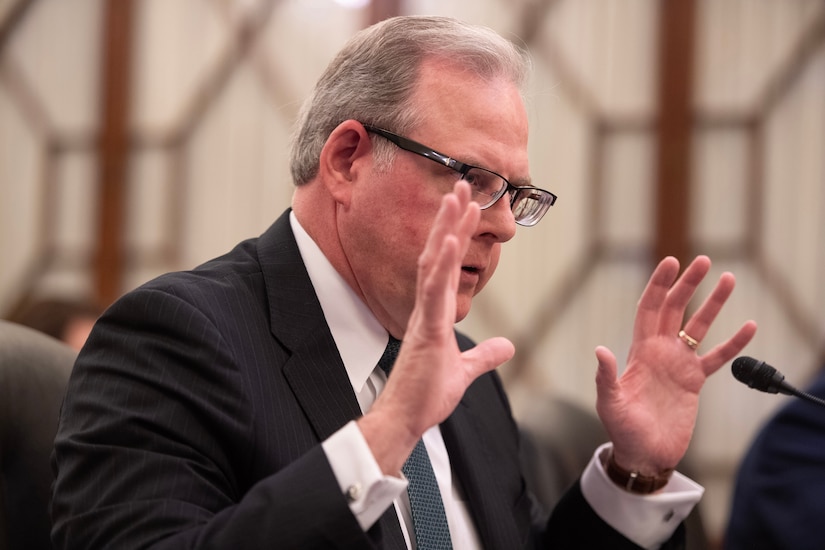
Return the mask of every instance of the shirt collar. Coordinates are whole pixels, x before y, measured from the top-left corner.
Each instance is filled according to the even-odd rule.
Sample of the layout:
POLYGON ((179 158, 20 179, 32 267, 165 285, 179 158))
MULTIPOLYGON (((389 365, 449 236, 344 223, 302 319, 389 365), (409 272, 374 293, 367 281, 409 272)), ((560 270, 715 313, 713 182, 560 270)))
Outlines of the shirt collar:
POLYGON ((366 305, 335 269, 320 249, 297 220, 295 213, 290 211, 290 222, 302 259, 314 288, 328 325, 353 388, 356 393, 361 391, 385 350, 388 339, 388 333, 375 317, 366 305))

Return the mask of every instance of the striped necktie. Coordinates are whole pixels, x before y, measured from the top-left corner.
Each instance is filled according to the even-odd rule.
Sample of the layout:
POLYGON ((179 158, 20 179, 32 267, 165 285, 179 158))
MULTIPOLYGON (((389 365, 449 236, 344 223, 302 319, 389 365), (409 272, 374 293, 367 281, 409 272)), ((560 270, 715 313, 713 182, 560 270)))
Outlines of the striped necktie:
MULTIPOLYGON (((434 472, 423 440, 419 440, 402 469, 409 482, 407 489, 411 507, 416 545, 418 550, 452 550, 452 545, 446 515, 434 472)), ((378 366, 389 376, 401 345, 400 341, 390 336, 384 353, 379 361, 378 366)))

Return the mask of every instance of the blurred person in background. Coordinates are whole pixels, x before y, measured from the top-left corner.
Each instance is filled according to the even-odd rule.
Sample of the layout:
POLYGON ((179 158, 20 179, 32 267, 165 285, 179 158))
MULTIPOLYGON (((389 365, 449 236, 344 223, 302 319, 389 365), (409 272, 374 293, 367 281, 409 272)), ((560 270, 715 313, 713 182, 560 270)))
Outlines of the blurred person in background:
POLYGON ((78 352, 84 344, 95 322, 102 311, 92 300, 86 300, 54 296, 24 300, 7 316, 6 320, 32 328, 64 342, 78 352))
MULTIPOLYGON (((822 550, 825 546, 825 437, 825 407, 796 397, 788 397, 787 402, 760 429, 739 466, 724 546, 726 550, 822 550)), ((820 368, 815 378, 804 391, 825 401, 825 349, 823 349, 818 364, 820 368)))

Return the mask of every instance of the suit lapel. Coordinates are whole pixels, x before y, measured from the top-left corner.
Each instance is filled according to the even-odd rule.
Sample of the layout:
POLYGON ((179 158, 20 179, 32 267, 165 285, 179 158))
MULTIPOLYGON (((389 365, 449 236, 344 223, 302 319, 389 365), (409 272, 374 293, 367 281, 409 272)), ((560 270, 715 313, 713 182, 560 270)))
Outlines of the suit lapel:
POLYGON ((284 365, 283 372, 293 392, 307 416, 320 441, 323 441, 348 422, 361 416, 360 408, 332 338, 324 326, 312 334, 307 335, 306 344, 295 352, 291 359, 284 365))
MULTIPOLYGON (((507 550, 516 546, 507 538, 513 536, 509 521, 513 511, 507 508, 506 502, 498 486, 499 470, 502 466, 491 451, 490 438, 495 429, 492 425, 484 425, 485 413, 496 397, 484 392, 481 387, 487 388, 487 377, 492 375, 484 375, 470 386, 454 411, 440 427, 453 471, 461 485, 484 549, 507 550)), ((455 332, 459 348, 464 352, 475 344, 461 333, 455 332)))
MULTIPOLYGON (((303 262, 290 226, 288 210, 259 238, 258 249, 259 259, 264 277, 270 313, 272 335, 293 354, 283 367, 284 375, 297 400, 304 411, 319 440, 323 441, 348 422, 361 416, 360 408, 303 262)), ((394 508, 390 507, 367 533, 378 547, 393 550, 406 550, 406 545, 394 508)))
POLYGON ((258 252, 265 283, 271 321, 271 332, 292 354, 283 367, 283 373, 321 442, 347 422, 360 416, 360 409, 301 257, 291 229, 287 210, 259 240, 258 252))
POLYGON ((491 452, 490 430, 479 424, 485 405, 484 400, 475 395, 471 386, 454 412, 441 426, 442 435, 449 455, 453 471, 459 480, 484 549, 506 550, 518 547, 519 536, 518 529, 512 521, 513 510, 509 508, 504 493, 499 485, 499 480, 501 464, 491 452))

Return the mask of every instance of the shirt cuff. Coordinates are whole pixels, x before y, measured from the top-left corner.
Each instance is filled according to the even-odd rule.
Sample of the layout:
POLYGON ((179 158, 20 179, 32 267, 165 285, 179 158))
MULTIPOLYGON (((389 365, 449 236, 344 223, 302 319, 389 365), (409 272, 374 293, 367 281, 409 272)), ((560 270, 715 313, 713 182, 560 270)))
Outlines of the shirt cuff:
POLYGON ((403 477, 384 476, 358 426, 355 421, 350 421, 321 444, 341 489, 349 504, 350 509, 364 531, 368 530, 381 516, 393 502, 407 488, 407 481, 403 477))
POLYGON ((704 491, 703 487, 675 471, 667 485, 659 492, 649 495, 634 494, 624 490, 609 479, 598 457, 603 450, 611 447, 612 443, 606 443, 597 449, 581 478, 581 487, 584 497, 596 513, 608 524, 634 543, 646 549, 657 549, 672 536, 678 526, 688 515, 701 498, 704 491))

